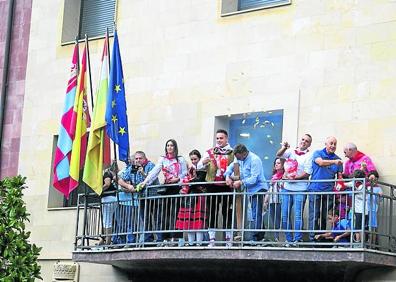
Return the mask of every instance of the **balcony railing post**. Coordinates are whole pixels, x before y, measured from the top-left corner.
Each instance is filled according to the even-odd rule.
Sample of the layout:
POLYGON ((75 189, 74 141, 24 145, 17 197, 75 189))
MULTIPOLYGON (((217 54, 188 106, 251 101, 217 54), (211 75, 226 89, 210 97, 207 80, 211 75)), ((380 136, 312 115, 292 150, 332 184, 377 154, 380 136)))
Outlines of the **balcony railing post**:
POLYGON ((74 250, 78 249, 77 248, 78 240, 79 224, 79 220, 80 206, 80 194, 78 194, 77 197, 77 210, 76 208, 77 213, 76 220, 75 235, 74 250))
POLYGON ((241 232, 241 241, 244 242, 245 240, 245 227, 246 209, 247 202, 246 193, 246 189, 242 190, 242 215, 241 232))
POLYGON ((114 227, 112 233, 116 239, 117 242, 119 237, 119 232, 121 224, 121 222, 119 222, 122 217, 121 216, 122 209, 121 209, 119 197, 119 190, 121 186, 117 184, 117 186, 118 188, 116 192, 116 197, 117 203, 115 211, 115 222, 114 227))
POLYGON ((237 215, 239 211, 238 210, 236 204, 236 189, 233 189, 232 199, 232 205, 233 209, 231 223, 231 241, 234 241, 234 230, 235 218, 239 215, 237 215))
POLYGON ((346 214, 346 218, 347 218, 352 214, 350 221, 351 219, 350 229, 351 227, 350 243, 349 247, 353 247, 354 241, 354 235, 353 231, 354 227, 354 219, 353 221, 354 215, 354 204, 353 197, 354 199, 353 189, 348 193, 352 193, 351 194, 346 194, 346 198, 347 202, 348 200, 349 195, 351 195, 352 199, 352 204, 351 211, 353 212, 348 212, 349 214, 350 215, 346 214))
POLYGON ((392 233, 393 226, 392 221, 393 223, 393 203, 395 188, 396 187, 392 186, 390 188, 390 200, 389 219, 388 244, 388 249, 390 252, 394 251, 392 246, 392 242, 394 239, 395 238, 392 233))
MULTIPOLYGON (((367 237, 368 247, 369 249, 373 248, 373 240, 374 232, 372 226, 372 211, 374 203, 373 202, 374 198, 373 197, 373 186, 371 182, 370 184, 370 190, 369 192, 367 188, 368 195, 367 193, 368 203, 369 203, 367 209, 368 216, 367 223, 368 228, 367 229, 367 237)), ((367 185, 369 184, 368 182, 367 185)))
POLYGON ((355 182, 356 181, 352 180, 353 184, 351 191, 352 191, 352 205, 351 210, 352 208, 351 223, 351 231, 352 229, 351 235, 352 241, 354 244, 355 240, 354 241, 355 233, 355 192, 356 194, 355 186, 355 182))
POLYGON ((103 217, 103 213, 104 205, 107 203, 102 203, 102 201, 100 197, 99 204, 99 225, 100 225, 99 227, 100 233, 99 237, 103 236, 104 232, 103 217))
POLYGON ((362 190, 363 196, 363 207, 362 218, 361 237, 361 243, 360 241, 361 248, 364 248, 364 243, 366 238, 365 234, 366 235, 365 229, 366 225, 366 188, 366 181, 367 180, 363 179, 363 184, 362 182, 363 188, 363 192, 362 190))
MULTIPOLYGON (((146 239, 146 230, 148 226, 150 226, 149 222, 151 221, 150 214, 148 208, 148 200, 147 198, 149 194, 148 191, 148 189, 145 189, 144 194, 144 206, 143 217, 141 221, 143 222, 142 237, 143 235, 143 244, 145 243, 146 239)), ((139 209, 140 211, 140 208, 139 209)))
POLYGON ((86 235, 87 229, 88 219, 87 221, 88 207, 88 196, 87 187, 85 183, 84 184, 84 210, 83 225, 83 229, 82 244, 83 246, 87 245, 88 247, 89 243, 89 240, 88 240, 86 235), (87 242, 84 241, 86 241, 87 239, 87 242))

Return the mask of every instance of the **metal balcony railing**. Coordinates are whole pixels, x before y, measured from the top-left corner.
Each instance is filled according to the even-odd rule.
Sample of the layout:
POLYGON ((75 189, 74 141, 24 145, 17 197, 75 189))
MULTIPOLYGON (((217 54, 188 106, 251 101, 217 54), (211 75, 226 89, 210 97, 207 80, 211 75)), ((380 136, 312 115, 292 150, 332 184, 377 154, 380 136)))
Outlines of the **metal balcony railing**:
MULTIPOLYGON (((264 191, 252 194, 245 191, 233 191, 227 192, 223 182, 209 182, 152 186, 133 196, 133 200, 101 203, 100 197, 93 194, 80 194, 78 199, 75 244, 75 250, 89 250, 96 251, 117 248, 136 249, 169 247, 176 248, 266 248, 270 247, 281 248, 350 248, 373 249, 393 253, 396 249, 396 230, 394 225, 395 191, 396 186, 380 182, 374 190, 364 179, 351 179, 352 187, 344 191, 318 192, 292 192, 285 190, 278 192, 264 191), (187 185, 191 188, 189 194, 180 194, 179 190, 187 185), (363 182, 363 190, 354 188, 357 181, 363 182), (156 194, 159 189, 167 188, 166 194, 156 194), (218 186, 220 193, 209 193, 206 191, 215 191, 218 186), (107 243, 99 245, 100 237, 107 243)), ((336 182, 336 180, 315 181, 318 182, 336 182)), ((275 184, 268 181, 268 186, 275 184)))

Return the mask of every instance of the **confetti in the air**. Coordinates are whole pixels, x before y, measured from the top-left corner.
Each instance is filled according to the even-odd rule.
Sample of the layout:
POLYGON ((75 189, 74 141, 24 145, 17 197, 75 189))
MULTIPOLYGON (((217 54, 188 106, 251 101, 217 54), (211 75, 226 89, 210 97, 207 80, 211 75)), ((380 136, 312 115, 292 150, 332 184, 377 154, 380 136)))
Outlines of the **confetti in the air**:
POLYGON ((255 129, 258 124, 259 126, 260 120, 258 116, 257 116, 255 120, 255 122, 253 126, 255 129))

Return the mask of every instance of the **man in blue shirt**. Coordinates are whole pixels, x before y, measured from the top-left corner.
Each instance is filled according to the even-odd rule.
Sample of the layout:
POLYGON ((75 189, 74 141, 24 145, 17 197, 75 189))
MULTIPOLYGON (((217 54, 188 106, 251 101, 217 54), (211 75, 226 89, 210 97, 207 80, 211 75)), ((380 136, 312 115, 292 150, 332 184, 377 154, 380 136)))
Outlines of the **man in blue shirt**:
MULTIPOLYGON (((247 204, 245 205, 247 218, 246 220, 249 224, 248 229, 263 229, 264 227, 262 216, 263 201, 265 195, 260 193, 269 190, 264 176, 262 163, 260 158, 256 154, 249 152, 245 145, 239 144, 234 147, 234 154, 235 158, 234 162, 229 165, 225 173, 227 185, 234 189, 241 190, 247 192, 247 204), (234 167, 235 163, 238 163, 240 168, 240 180, 233 180, 231 177, 234 171, 234 167)), ((247 232, 245 240, 258 241, 264 239, 264 232, 247 232)))
MULTIPOLYGON (((120 206, 124 209, 120 211, 122 225, 126 228, 122 229, 127 231, 126 243, 136 243, 134 232, 138 231, 146 231, 151 229, 158 230, 160 223, 160 217, 158 205, 155 206, 154 201, 146 207, 151 209, 145 211, 145 202, 151 200, 140 200, 140 204, 139 202, 138 193, 142 198, 145 194, 138 190, 137 185, 144 181, 148 173, 153 169, 155 165, 147 159, 145 153, 142 151, 137 151, 134 155, 134 159, 133 163, 126 167, 119 175, 118 183, 122 190, 119 194, 120 206), (155 217, 153 226, 152 227, 150 220, 152 214, 155 217)), ((152 242, 154 238, 152 233, 145 233, 144 238, 144 242, 152 242)), ((149 196, 157 196, 155 189, 148 189, 147 194, 149 196)), ((157 234, 158 240, 161 240, 162 232, 161 234, 157 234)), ((154 185, 159 184, 158 179, 156 179, 153 184, 154 185)))
MULTIPOLYGON (((312 169, 311 182, 308 188, 308 191, 313 192, 332 192, 335 182, 335 178, 337 177, 341 178, 343 169, 342 162, 340 158, 335 153, 337 145, 337 141, 335 137, 328 137, 326 140, 324 149, 315 151, 312 157, 312 169), (328 182, 315 182, 315 180, 325 180, 327 179, 331 180, 328 182)), ((315 195, 309 195, 309 217, 310 241, 314 240, 314 234, 313 230, 318 231, 326 229, 326 221, 328 210, 333 208, 334 199, 334 195, 330 194, 317 194, 315 195)))

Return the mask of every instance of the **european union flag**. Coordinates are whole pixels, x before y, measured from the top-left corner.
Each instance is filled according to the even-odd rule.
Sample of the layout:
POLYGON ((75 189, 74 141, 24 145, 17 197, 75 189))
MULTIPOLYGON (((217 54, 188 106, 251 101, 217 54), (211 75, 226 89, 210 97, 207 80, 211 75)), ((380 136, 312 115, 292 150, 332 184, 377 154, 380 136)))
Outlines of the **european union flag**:
POLYGON ((114 36, 113 50, 111 62, 109 84, 107 99, 106 114, 106 131, 109 137, 118 145, 119 159, 123 161, 127 161, 129 149, 129 138, 128 123, 126 103, 123 72, 118 40, 117 31, 115 31, 114 36))

